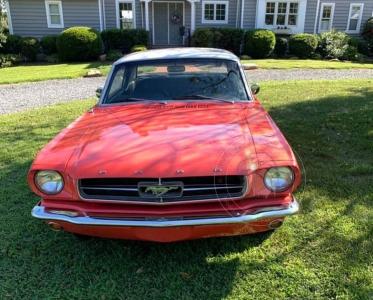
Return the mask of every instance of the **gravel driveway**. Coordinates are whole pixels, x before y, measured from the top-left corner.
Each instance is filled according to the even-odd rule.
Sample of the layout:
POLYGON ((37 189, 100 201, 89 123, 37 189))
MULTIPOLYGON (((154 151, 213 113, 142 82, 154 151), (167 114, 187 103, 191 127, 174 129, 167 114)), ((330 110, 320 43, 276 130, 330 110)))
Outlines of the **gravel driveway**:
MULTIPOLYGON (((55 80, 39 82, 7 85, 0 85, 0 115, 9 114, 40 107, 77 100, 81 100, 95 97, 95 91, 97 87, 103 86, 106 79, 105 77, 97 77, 93 78, 84 78, 64 80, 55 80)), ((247 71, 247 76, 250 82, 257 82, 281 80, 311 80, 318 79, 373 78, 373 69, 328 70, 295 69, 290 70, 257 70, 247 71)))

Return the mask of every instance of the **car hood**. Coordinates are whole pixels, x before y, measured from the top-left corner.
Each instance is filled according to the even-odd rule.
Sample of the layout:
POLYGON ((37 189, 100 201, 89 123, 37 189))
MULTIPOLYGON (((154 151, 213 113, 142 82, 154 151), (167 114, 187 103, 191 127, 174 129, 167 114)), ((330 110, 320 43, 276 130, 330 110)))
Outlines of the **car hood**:
POLYGON ((34 163, 34 168, 53 168, 67 173, 74 178, 107 177, 139 177, 148 178, 152 177, 209 176, 219 174, 231 175, 236 174, 247 174, 256 169, 281 163, 294 165, 294 157, 287 143, 273 122, 262 107, 257 103, 207 103, 181 103, 157 104, 156 103, 98 107, 85 114, 60 133, 38 155, 34 163))

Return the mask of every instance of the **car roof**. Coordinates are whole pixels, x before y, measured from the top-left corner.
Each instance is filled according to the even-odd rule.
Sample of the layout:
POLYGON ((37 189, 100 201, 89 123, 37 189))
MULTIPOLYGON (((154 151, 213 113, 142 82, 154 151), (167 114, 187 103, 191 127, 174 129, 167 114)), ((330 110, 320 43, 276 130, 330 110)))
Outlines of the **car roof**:
POLYGON ((169 59, 177 59, 202 58, 206 58, 225 59, 232 60, 238 62, 240 61, 238 57, 232 53, 226 50, 211 48, 182 47, 178 48, 173 48, 155 49, 144 51, 135 52, 127 55, 115 62, 115 64, 119 64, 129 62, 148 60, 169 59))

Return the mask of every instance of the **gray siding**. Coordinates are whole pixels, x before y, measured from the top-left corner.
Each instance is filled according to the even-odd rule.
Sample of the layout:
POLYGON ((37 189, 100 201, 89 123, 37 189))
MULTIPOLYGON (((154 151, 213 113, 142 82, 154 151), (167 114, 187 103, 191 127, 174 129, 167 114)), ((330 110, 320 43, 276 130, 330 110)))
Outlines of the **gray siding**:
POLYGON ((256 17, 257 5, 257 1, 255 0, 245 0, 244 7, 244 17, 243 28, 244 30, 248 30, 255 29, 256 17))
POLYGON ((30 36, 40 38, 46 35, 54 34, 58 34, 65 29, 75 26, 85 26, 94 28, 100 31, 100 25, 98 5, 98 1, 94 0, 81 0, 77 1, 71 0, 63 0, 62 3, 64 22, 64 28, 48 28, 45 5, 45 1, 41 0, 10 0, 9 4, 14 34, 25 36, 30 36))
POLYGON ((317 7, 317 0, 309 0, 307 1, 306 14, 305 20, 304 31, 306 33, 314 33, 314 28, 316 15, 317 7))

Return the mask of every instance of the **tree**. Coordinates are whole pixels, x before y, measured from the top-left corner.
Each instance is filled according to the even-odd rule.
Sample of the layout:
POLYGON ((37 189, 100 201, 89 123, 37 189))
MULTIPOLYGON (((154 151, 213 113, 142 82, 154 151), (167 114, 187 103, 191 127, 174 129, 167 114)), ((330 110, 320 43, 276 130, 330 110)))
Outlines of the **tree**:
POLYGON ((6 33, 8 30, 7 18, 5 10, 5 2, 4 0, 0 0, 0 48, 6 41, 6 33))

